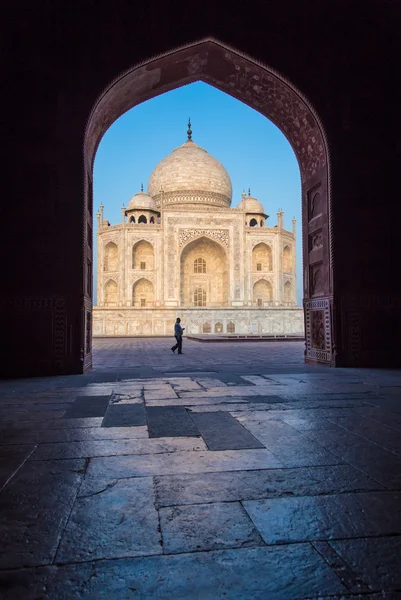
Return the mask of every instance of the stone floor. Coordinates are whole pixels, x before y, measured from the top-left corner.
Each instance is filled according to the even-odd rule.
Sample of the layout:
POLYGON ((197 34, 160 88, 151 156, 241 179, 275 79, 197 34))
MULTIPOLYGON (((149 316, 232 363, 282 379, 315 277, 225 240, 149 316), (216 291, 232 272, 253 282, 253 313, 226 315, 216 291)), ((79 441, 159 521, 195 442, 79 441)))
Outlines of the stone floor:
POLYGON ((401 599, 401 372, 370 370, 338 370, 302 364, 303 343, 186 343, 183 356, 172 355, 167 339, 119 340, 95 340, 94 370, 87 375, 1 382, 0 387, 0 598, 6 600, 140 599, 159 598, 178 600, 197 599, 273 600, 318 598, 401 599))

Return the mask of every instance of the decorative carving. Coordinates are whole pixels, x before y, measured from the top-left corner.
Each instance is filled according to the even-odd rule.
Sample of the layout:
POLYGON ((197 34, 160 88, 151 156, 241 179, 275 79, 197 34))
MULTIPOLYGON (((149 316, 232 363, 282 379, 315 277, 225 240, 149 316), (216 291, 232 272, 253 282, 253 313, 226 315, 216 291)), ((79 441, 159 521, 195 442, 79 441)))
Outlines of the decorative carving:
POLYGON ((322 230, 319 230, 319 231, 312 233, 309 237, 310 251, 321 248, 323 245, 323 234, 322 230))
POLYGON ((190 240, 200 237, 204 236, 213 238, 220 242, 228 249, 229 237, 228 230, 219 229, 215 230, 185 229, 187 230, 179 230, 179 246, 181 247, 185 244, 190 240))
POLYGON ((92 349, 92 316, 91 312, 88 311, 86 314, 86 354, 90 353, 92 349))
POLYGON ((326 298, 304 301, 305 323, 306 353, 306 357, 313 360, 317 360, 330 363, 332 360, 332 341, 331 337, 330 300, 326 298), (316 346, 322 344, 321 339, 321 334, 322 330, 320 322, 321 317, 312 316, 314 312, 319 312, 323 316, 324 346, 321 348, 316 346), (314 333, 312 334, 312 328, 314 333))
POLYGON ((324 310, 315 310, 311 312, 311 340, 312 348, 319 350, 325 350, 325 329, 324 322, 325 324, 324 314, 324 310))

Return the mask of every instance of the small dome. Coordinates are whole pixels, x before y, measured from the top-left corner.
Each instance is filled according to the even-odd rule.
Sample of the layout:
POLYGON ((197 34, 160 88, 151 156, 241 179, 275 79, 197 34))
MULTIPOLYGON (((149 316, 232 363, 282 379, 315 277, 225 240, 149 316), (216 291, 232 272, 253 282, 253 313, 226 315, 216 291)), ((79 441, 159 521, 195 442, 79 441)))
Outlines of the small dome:
POLYGON ((193 206, 197 204, 208 204, 212 203, 229 208, 231 203, 232 193, 232 185, 228 173, 221 163, 202 148, 193 142, 192 139, 188 139, 185 143, 174 150, 156 166, 150 177, 148 187, 149 194, 156 197, 162 191, 173 198, 177 196, 175 201, 193 206))
POLYGON ((142 191, 133 196, 129 203, 127 210, 132 210, 137 209, 157 211, 156 203, 150 195, 142 191))
POLYGON ((243 212, 254 214, 265 214, 264 208, 262 204, 255 198, 251 196, 247 196, 243 198, 238 206, 241 209, 245 211, 243 212))

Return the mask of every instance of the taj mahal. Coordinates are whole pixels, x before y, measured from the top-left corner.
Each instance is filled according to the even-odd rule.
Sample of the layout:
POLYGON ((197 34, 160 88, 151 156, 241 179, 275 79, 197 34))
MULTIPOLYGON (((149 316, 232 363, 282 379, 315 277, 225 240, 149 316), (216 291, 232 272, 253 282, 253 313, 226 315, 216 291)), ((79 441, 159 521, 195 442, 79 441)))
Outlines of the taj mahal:
POLYGON ((132 197, 127 207, 122 206, 121 223, 112 226, 105 217, 103 204, 97 213, 98 235, 98 267, 97 290, 98 305, 94 307, 93 334, 100 336, 172 335, 176 317, 180 317, 187 334, 233 334, 258 335, 302 334, 304 330, 303 309, 296 305, 296 221, 292 220, 292 230, 285 230, 283 211, 277 212, 277 226, 267 226, 268 215, 260 201, 244 192, 237 208, 231 208, 232 186, 230 176, 222 164, 192 140, 192 130, 189 122, 186 142, 175 149, 156 166, 149 179, 147 194, 143 189, 132 197))

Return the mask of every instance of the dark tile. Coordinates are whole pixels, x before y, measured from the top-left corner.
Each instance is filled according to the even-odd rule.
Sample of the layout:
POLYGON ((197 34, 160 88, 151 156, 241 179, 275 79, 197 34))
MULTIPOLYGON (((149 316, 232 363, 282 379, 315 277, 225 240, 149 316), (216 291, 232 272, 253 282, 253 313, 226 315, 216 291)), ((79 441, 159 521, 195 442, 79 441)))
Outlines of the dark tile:
POLYGON ((389 537, 334 541, 329 542, 333 548, 347 563, 353 570, 364 582, 368 583, 372 591, 391 590, 401 590, 401 536, 395 536, 389 537))
POLYGON ((150 438, 161 437, 199 436, 200 434, 197 428, 188 413, 183 406, 162 406, 160 407, 147 407, 146 410, 149 436, 150 438))
POLYGON ((258 396, 254 396, 250 397, 252 398, 251 402, 254 403, 263 403, 268 404, 283 403, 287 402, 286 398, 281 396, 271 395, 259 395, 258 396))
POLYGON ((63 418, 79 418, 100 417, 104 416, 110 399, 110 395, 106 395, 104 396, 83 396, 77 397, 71 406, 64 414, 63 418))
POLYGON ((335 538, 351 538, 380 536, 392 534, 401 535, 401 492, 371 492, 309 497, 287 498, 274 498, 262 500, 246 501, 242 503, 267 544, 287 543, 314 540, 327 540, 335 538))
POLYGON ((146 416, 144 406, 141 402, 137 404, 111 405, 108 408, 102 423, 102 427, 118 427, 141 426, 146 425, 146 416))
POLYGON ((155 476, 156 499, 158 507, 213 502, 220 502, 292 496, 313 496, 322 494, 339 493, 350 491, 375 490, 383 489, 381 485, 347 464, 323 467, 310 467, 291 469, 268 469, 248 471, 231 471, 212 473, 167 475, 155 476))
POLYGON ((233 417, 227 412, 218 411, 218 412, 191 413, 191 417, 201 434, 209 449, 214 451, 221 450, 231 450, 264 448, 264 445, 258 440, 233 417))
POLYGON ((59 538, 69 516, 85 467, 85 460, 68 460, 64 461, 33 462, 25 463, 3 491, 0 497, 0 569, 47 564, 52 563, 59 542, 59 538))
POLYGON ((262 547, 224 550, 106 561, 100 561, 31 570, 0 572, 0 583, 7 591, 4 600, 15 600, 19 598, 39 598, 43 600, 66 600, 82 598, 120 598, 126 600, 158 598, 180 600, 195 598, 206 600, 296 600, 304 598, 339 595, 343 598, 347 589, 317 551, 308 544, 298 544, 278 547, 262 547))
MULTIPOLYGON (((369 587, 350 567, 333 549, 327 541, 315 541, 311 544, 319 553, 340 579, 352 593, 352 600, 383 600, 383 598, 389 600, 390 596, 382 596, 365 595, 369 591, 369 587), (363 596, 359 595, 360 593, 364 594, 363 596)), ((320 595, 319 599, 323 599, 320 595)))

